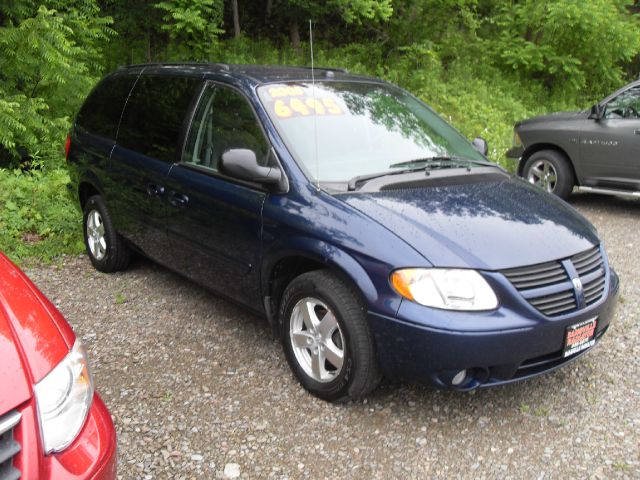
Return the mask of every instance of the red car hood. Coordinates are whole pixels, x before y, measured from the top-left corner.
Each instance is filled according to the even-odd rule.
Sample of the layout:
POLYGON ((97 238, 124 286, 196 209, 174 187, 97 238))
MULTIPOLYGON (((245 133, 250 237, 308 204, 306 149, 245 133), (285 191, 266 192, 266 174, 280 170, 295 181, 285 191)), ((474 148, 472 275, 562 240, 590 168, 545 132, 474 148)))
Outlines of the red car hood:
POLYGON ((30 398, 33 384, 38 382, 58 364, 68 353, 74 341, 75 337, 72 330, 56 309, 21 271, 0 252, 0 415, 15 407, 30 398))

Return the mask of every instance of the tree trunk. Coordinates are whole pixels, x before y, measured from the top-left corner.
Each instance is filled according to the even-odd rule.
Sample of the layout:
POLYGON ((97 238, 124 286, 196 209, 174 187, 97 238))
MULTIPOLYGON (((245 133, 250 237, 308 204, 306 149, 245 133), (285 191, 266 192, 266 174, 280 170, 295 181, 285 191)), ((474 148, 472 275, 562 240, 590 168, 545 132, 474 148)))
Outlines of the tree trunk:
POLYGON ((238 4, 238 0, 232 0, 233 21, 234 29, 234 38, 238 38, 239 37, 241 33, 240 28, 239 13, 238 4))
POLYGON ((267 0, 265 14, 265 21, 269 19, 271 16, 273 4, 273 0, 267 0))
POLYGON ((299 27, 297 21, 291 19, 290 26, 290 38, 293 48, 299 55, 301 52, 300 35, 299 31, 299 27))
POLYGON ((147 63, 150 63, 151 61, 151 35, 150 28, 147 28, 147 53, 146 51, 147 59, 147 63))

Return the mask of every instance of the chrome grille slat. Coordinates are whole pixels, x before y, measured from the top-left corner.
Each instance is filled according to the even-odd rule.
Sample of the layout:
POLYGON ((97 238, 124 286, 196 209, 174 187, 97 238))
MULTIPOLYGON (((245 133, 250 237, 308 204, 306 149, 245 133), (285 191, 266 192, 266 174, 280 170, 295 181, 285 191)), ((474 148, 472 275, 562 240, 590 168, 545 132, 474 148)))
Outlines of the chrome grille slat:
POLYGON ((566 298, 555 301, 551 302, 546 302, 533 305, 537 308, 546 311, 553 308, 562 307, 566 306, 567 307, 575 308, 576 304, 574 298, 566 298))
POLYGON ((569 307, 561 307, 547 310, 543 311, 544 314, 548 316, 556 315, 562 313, 568 312, 574 310, 576 307, 575 303, 574 305, 573 305, 569 307))
POLYGON ((14 431, 20 420, 21 414, 13 410, 0 418, 0 480, 17 480, 21 477, 21 473, 13 466, 13 458, 20 452, 21 448, 20 444, 14 440, 14 431))
MULTIPOLYGON (((595 303, 601 299, 604 294, 605 286, 605 267, 604 260, 599 246, 577 254, 566 260, 549 262, 501 271, 505 276, 533 307, 548 316, 552 316, 578 310, 577 293, 573 288, 566 290, 571 285, 571 279, 564 266, 570 261, 582 282, 584 301, 587 306, 595 303), (557 289, 565 289, 558 293, 557 289)), ((572 271, 568 265, 567 270, 572 271)))
POLYGON ((575 267, 579 275, 584 275, 601 267, 603 262, 601 258, 595 258, 589 261, 579 264, 574 264, 575 267))
POLYGON ((600 289, 604 286, 605 282, 604 277, 601 278, 589 284, 583 286, 585 295, 586 295, 596 290, 600 289))
POLYGON ((561 269, 561 267, 556 261, 548 263, 526 267, 508 270, 504 272, 505 275, 510 277, 513 276, 524 276, 548 271, 561 269))
POLYGON ((577 263, 586 258, 589 258, 595 256, 599 256, 600 252, 600 248, 597 246, 590 249, 588 250, 577 254, 572 257, 571 258, 572 262, 577 263))
POLYGON ((547 285, 556 283, 560 283, 566 280, 566 274, 558 274, 551 277, 533 277, 528 281, 514 282, 513 280, 512 283, 519 289, 535 288, 541 285, 547 285))
POLYGON ((568 277, 561 264, 557 262, 548 263, 504 271, 503 273, 512 283, 518 290, 532 288, 536 288, 566 281, 568 277))
POLYGON ((530 300, 530 303, 535 306, 553 302, 560 300, 575 300, 574 296, 573 291, 568 291, 560 293, 537 298, 530 300))

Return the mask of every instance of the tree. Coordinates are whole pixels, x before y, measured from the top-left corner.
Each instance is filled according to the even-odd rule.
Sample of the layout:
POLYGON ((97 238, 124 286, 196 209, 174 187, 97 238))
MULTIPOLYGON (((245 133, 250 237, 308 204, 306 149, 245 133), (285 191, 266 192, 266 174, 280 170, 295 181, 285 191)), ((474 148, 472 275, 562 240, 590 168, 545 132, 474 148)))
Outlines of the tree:
POLYGON ((30 156, 48 149, 50 145, 61 145, 70 118, 95 81, 102 68, 101 58, 104 45, 113 32, 110 27, 112 19, 101 16, 96 2, 92 0, 61 1, 51 0, 39 5, 30 1, 14 2, 11 7, 2 9, 0 32, 0 144, 2 148, 0 162, 6 165, 16 161, 20 157, 30 156))
POLYGON ((310 20, 317 21, 327 21, 333 18, 338 18, 349 24, 357 24, 367 21, 371 22, 389 19, 393 13, 392 0, 284 0, 278 4, 274 13, 287 21, 289 28, 289 35, 293 49, 300 50, 300 34, 299 25, 310 20))
POLYGON ((224 5, 222 0, 166 0, 155 4, 155 7, 165 12, 163 19, 167 23, 161 27, 168 33, 175 51, 181 52, 188 51, 193 60, 207 60, 212 43, 216 41, 218 36, 225 31, 221 29, 224 5))

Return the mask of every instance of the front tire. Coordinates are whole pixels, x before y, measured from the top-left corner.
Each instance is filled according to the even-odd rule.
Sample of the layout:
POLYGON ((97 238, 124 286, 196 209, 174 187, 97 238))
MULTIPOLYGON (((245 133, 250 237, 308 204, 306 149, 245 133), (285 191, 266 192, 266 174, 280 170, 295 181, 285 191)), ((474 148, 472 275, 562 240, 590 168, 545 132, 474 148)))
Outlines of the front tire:
POLYGON ((88 255, 94 267, 98 270, 107 273, 125 269, 129 263, 131 252, 129 247, 117 233, 114 227, 109 213, 101 196, 95 195, 88 199, 83 208, 83 227, 85 246, 88 255))
POLYGON ((533 154, 526 162, 523 169, 523 177, 529 182, 542 188, 548 192, 556 195, 563 199, 567 199, 571 192, 575 183, 575 179, 572 168, 567 157, 558 151, 550 150, 542 150, 533 154))
POLYGON ((374 342, 366 318, 366 309, 356 291, 349 285, 330 272, 319 270, 303 274, 293 280, 287 287, 282 298, 280 311, 282 343, 288 363, 302 386, 315 396, 328 401, 337 402, 360 398, 371 392, 379 384, 381 377, 375 354, 374 342))

